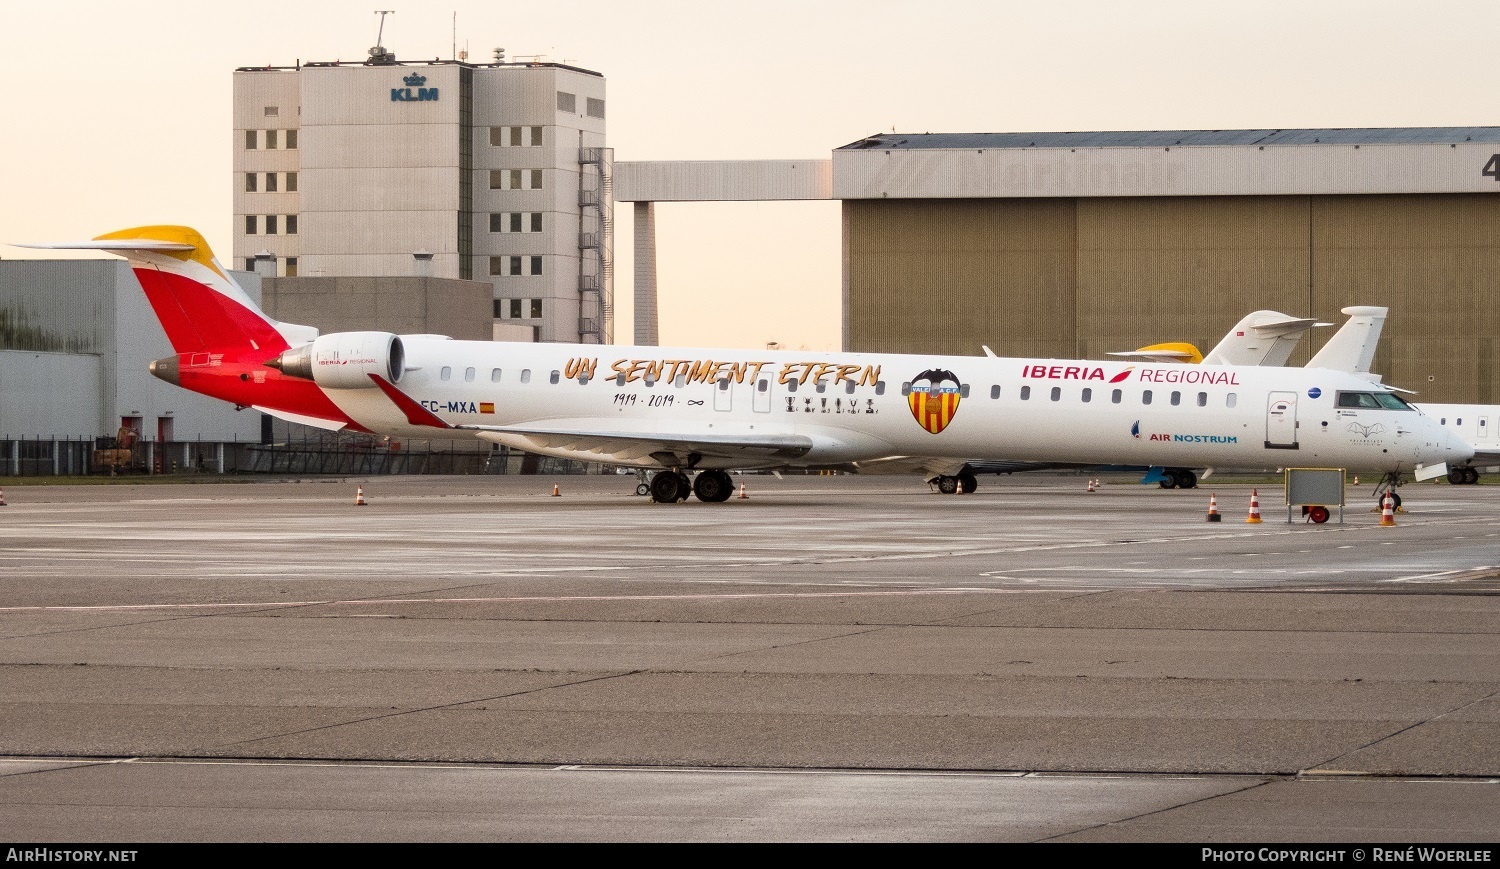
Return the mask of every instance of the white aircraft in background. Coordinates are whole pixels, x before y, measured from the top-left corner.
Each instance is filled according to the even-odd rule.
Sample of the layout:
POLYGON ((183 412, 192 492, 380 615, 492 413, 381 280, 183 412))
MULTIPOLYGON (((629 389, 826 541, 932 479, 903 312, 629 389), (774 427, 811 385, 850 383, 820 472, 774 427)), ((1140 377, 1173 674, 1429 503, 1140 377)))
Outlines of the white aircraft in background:
POLYGON ((176 353, 151 364, 152 374, 181 387, 303 424, 408 438, 475 439, 556 457, 661 469, 649 484, 655 501, 725 501, 734 491, 729 469, 835 467, 867 472, 917 472, 957 476, 971 457, 1177 467, 1285 465, 1289 460, 1429 478, 1470 457, 1470 449, 1383 386, 1342 371, 1248 366, 1188 366, 1096 361, 487 342, 368 331, 320 335, 313 327, 275 322, 261 312, 216 260, 201 235, 186 227, 152 226, 117 231, 86 242, 36 247, 106 250, 128 258, 176 353), (1375 405, 1347 415, 1339 406, 1351 395, 1370 395, 1375 405))
MULTIPOLYGON (((1305 328, 1326 325, 1272 311, 1258 311, 1247 316, 1206 356, 1200 356, 1203 363, 1216 358, 1220 363, 1284 366, 1305 328), (1275 346, 1268 353, 1263 335, 1276 328, 1276 324, 1285 324, 1290 328, 1274 339, 1275 346), (1266 329, 1258 324, 1271 324, 1271 330, 1266 329)), ((1475 454, 1469 461, 1449 467, 1446 478, 1453 485, 1478 483, 1481 467, 1500 465, 1500 439, 1495 434, 1495 427, 1500 424, 1500 405, 1464 404, 1445 404, 1418 402, 1416 407, 1474 448, 1475 454)), ((1348 371, 1377 382, 1381 379, 1370 369, 1388 311, 1386 307, 1352 306, 1341 310, 1351 318, 1305 366, 1348 371)), ((1169 348, 1170 356, 1159 356, 1190 362, 1201 355, 1192 344, 1158 344, 1136 351, 1110 355, 1147 356, 1157 348, 1169 348)))

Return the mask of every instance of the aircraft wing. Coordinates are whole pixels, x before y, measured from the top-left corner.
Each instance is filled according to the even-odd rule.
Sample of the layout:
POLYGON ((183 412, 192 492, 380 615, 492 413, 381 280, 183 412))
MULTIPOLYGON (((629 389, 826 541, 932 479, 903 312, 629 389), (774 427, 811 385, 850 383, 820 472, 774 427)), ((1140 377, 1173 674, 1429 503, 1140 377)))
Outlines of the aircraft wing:
POLYGON ((814 446, 812 438, 802 435, 735 433, 717 434, 686 432, 623 432, 592 420, 557 420, 499 426, 459 425, 454 429, 488 433, 505 442, 519 441, 534 447, 594 455, 596 459, 632 463, 648 459, 666 465, 695 467, 705 458, 719 459, 721 463, 753 465, 793 460, 807 454, 814 446))

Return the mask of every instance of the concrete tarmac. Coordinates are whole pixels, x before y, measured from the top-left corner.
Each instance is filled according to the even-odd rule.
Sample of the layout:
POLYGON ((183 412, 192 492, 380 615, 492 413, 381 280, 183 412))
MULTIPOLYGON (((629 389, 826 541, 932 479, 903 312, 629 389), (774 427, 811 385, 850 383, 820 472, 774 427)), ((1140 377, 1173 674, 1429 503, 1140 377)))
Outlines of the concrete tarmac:
POLYGON ((634 495, 634 477, 432 477, 5 487, 0 529, 0 826, 18 840, 49 841, 771 841, 850 840, 1496 842, 1500 825, 1500 487, 1408 484, 1395 527, 1381 527, 1369 486, 1351 490, 1342 524, 1288 523, 1277 482, 1210 479, 1195 490, 1165 491, 1116 477, 1090 493, 1082 476, 983 477, 976 494, 940 495, 915 478, 741 476, 747 498, 660 506, 634 495), (1264 522, 1245 522, 1255 486, 1264 522), (1223 521, 1205 521, 1211 494, 1223 521))

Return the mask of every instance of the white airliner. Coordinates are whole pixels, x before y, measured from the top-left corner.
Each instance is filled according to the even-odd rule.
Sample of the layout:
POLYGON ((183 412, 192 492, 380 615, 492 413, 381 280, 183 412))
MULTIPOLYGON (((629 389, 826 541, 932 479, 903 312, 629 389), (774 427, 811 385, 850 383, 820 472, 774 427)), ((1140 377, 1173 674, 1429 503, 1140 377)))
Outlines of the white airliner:
MULTIPOLYGON (((1216 360, 1233 364, 1284 366, 1307 327, 1329 325, 1270 311, 1258 311, 1247 316, 1205 357, 1190 343, 1160 344, 1114 355, 1187 362, 1216 360)), ((1495 433, 1495 426, 1500 425, 1500 405, 1419 403, 1415 406, 1476 450, 1469 463, 1456 464, 1447 471, 1448 482, 1457 485, 1478 483, 1481 468, 1500 464, 1500 440, 1495 433)), ((1306 366, 1348 371, 1377 382, 1381 376, 1369 372, 1388 311, 1387 307, 1355 306, 1341 309, 1350 318, 1306 366)))
POLYGON ((151 365, 154 375, 190 390, 304 424, 396 436, 482 440, 551 456, 658 469, 650 493, 657 502, 728 500, 733 491, 730 469, 840 467, 865 472, 917 472, 954 478, 971 458, 1181 467, 1315 465, 1431 477, 1468 458, 1472 450, 1382 385, 1345 372, 1313 369, 1003 358, 484 342, 378 332, 319 333, 312 327, 275 322, 262 313, 215 259, 201 235, 186 227, 150 226, 110 233, 87 242, 36 247, 107 250, 128 257, 176 353, 151 365), (1372 406, 1347 411, 1345 395, 1368 395, 1372 406))

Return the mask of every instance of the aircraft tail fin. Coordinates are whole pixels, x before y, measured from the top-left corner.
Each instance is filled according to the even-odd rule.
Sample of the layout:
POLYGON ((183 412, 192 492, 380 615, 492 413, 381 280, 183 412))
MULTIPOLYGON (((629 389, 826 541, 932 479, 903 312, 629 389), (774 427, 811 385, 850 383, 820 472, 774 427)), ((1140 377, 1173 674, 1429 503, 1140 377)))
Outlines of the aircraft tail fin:
POLYGON ((1330 325, 1310 318, 1297 318, 1277 311, 1262 310, 1253 312, 1241 319, 1203 359, 1205 365, 1284 366, 1305 332, 1314 327, 1330 325))
POLYGON ((101 250, 120 255, 128 259, 176 353, 242 350, 273 355, 318 337, 317 328, 274 321, 250 298, 214 256, 205 239, 196 230, 181 226, 160 225, 131 228, 102 235, 88 242, 19 245, 31 248, 101 250))
POLYGON ((1341 309, 1350 318, 1311 359, 1305 367, 1330 369, 1360 374, 1369 372, 1388 311, 1387 307, 1361 306, 1352 306, 1341 309))

